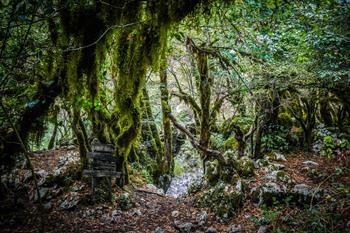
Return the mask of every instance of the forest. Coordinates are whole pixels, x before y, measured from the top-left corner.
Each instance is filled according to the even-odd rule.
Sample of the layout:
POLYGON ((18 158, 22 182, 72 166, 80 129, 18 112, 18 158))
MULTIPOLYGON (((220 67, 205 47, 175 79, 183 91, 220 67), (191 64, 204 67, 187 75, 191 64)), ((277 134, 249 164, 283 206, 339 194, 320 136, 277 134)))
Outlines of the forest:
POLYGON ((350 232, 350 0, 342 0, 118 0, 0 0, 0 232, 80 232, 173 233, 304 232, 350 232))

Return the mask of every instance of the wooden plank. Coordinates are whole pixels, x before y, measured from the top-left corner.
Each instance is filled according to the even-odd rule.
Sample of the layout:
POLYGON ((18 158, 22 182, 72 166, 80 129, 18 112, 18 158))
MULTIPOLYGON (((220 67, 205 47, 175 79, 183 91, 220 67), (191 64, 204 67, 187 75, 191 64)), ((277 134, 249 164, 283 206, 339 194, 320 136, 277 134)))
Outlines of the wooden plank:
POLYGON ((104 166, 109 167, 116 167, 116 163, 114 162, 112 162, 112 163, 108 161, 95 160, 90 164, 94 167, 104 166))
POLYGON ((97 166, 93 166, 93 170, 101 170, 112 171, 116 171, 116 166, 112 167, 114 166, 106 166, 101 165, 97 166))
POLYGON ((115 145, 109 144, 99 144, 97 145, 93 145, 92 147, 92 151, 97 152, 104 152, 113 153, 115 149, 114 146, 115 145))
POLYGON ((83 172, 83 176, 101 177, 118 177, 118 179, 121 175, 121 173, 120 172, 112 171, 93 170, 84 170, 83 172))
POLYGON ((114 156, 113 155, 108 153, 94 152, 88 152, 87 154, 87 158, 91 158, 95 159, 108 161, 113 162, 117 162, 118 159, 114 156))

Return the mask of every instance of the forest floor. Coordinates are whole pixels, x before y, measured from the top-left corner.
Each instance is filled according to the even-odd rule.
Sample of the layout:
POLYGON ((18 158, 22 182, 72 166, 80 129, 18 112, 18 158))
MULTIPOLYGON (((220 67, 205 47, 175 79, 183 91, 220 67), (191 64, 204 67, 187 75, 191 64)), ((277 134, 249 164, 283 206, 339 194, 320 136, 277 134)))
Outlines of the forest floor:
MULTIPOLYGON (((15 198, 17 202, 15 206, 1 203, 1 213, 0 232, 38 232, 42 224, 45 232, 154 232, 158 233, 166 232, 265 232, 285 216, 293 216, 299 211, 292 207, 285 206, 278 209, 272 223, 263 226, 255 221, 267 216, 262 208, 254 204, 247 198, 243 206, 230 221, 224 222, 218 221, 214 214, 208 209, 195 208, 191 195, 177 198, 160 194, 154 186, 145 184, 139 178, 138 184, 130 185, 122 190, 114 184, 113 191, 113 202, 104 204, 92 204, 88 179, 79 181, 71 180, 63 180, 69 187, 56 184, 49 188, 42 188, 44 210, 39 211, 38 204, 32 204, 36 198, 32 187, 27 187, 27 192, 33 194, 25 199, 19 187, 15 198), (122 208, 119 195, 124 195, 128 208, 122 208), (200 225, 198 221, 199 218, 205 218, 205 222, 200 225), (241 230, 234 231, 233 227, 241 230)), ((341 192, 348 192, 339 188, 350 187, 350 175, 349 171, 350 153, 346 153, 331 160, 302 153, 298 153, 286 156, 287 160, 279 162, 285 166, 284 170, 289 174, 295 183, 301 183, 320 188, 326 189, 332 192, 332 197, 336 197, 341 192), (315 178, 310 178, 303 168, 303 162, 311 160, 318 164, 322 174, 315 178), (342 175, 336 177, 338 186, 334 186, 334 176, 339 173, 342 175)), ((49 173, 56 172, 63 158, 70 157, 69 161, 73 163, 79 159, 76 151, 65 149, 36 154, 33 158, 35 168, 39 176, 39 184, 43 185, 46 181, 41 179, 45 172, 49 173)), ((254 187, 265 182, 266 171, 261 168, 256 170, 255 175, 247 180, 249 187, 254 187)), ((350 224, 350 207, 348 203, 338 207, 337 211, 342 218, 341 224, 350 224)), ((19 168, 18 175, 20 183, 25 183, 25 179, 29 179, 28 171, 19 168)))

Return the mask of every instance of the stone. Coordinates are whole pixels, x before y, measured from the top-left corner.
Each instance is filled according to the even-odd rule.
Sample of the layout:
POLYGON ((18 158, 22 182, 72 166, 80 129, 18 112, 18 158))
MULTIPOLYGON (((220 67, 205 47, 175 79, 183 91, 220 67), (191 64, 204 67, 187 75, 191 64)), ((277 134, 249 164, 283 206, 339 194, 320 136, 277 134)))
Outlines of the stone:
POLYGON ((52 207, 52 203, 50 202, 46 202, 48 203, 43 204, 43 208, 47 210, 51 209, 52 207))
POLYGON ((132 208, 133 207, 133 203, 129 194, 130 193, 125 192, 123 193, 119 196, 119 205, 122 210, 127 210, 132 208))
POLYGON ((238 179, 235 187, 239 192, 243 192, 243 185, 241 179, 238 179))
POLYGON ((315 189, 305 184, 298 184, 294 186, 292 190, 292 194, 293 194, 297 202, 303 204, 311 201, 312 200, 316 200, 320 199, 321 196, 323 191, 318 189, 315 189))
POLYGON ((48 176, 49 175, 48 172, 42 169, 37 172, 36 173, 37 176, 39 176, 38 183, 39 186, 43 185, 45 183, 48 176))
POLYGON ((269 182, 264 184, 259 187, 253 188, 251 191, 252 200, 259 205, 265 204, 270 205, 274 204, 277 201, 281 201, 285 197, 287 193, 287 189, 284 185, 280 185, 276 183, 272 182, 269 182))
POLYGON ((196 220, 199 225, 203 225, 207 223, 208 219, 208 215, 206 211, 201 211, 201 212, 197 214, 197 216, 196 220))
POLYGON ((268 166, 268 171, 285 170, 283 169, 285 169, 285 165, 276 163, 273 163, 268 166))
POLYGON ((173 210, 171 214, 173 218, 177 218, 179 216, 180 212, 176 210, 174 212, 173 210))
POLYGON ((215 159, 214 161, 206 161, 205 165, 206 169, 205 176, 209 183, 215 183, 217 181, 219 174, 219 164, 218 160, 215 159))
POLYGON ((208 229, 204 232, 207 233, 218 233, 218 232, 214 227, 211 227, 207 228, 208 229))
POLYGON ((268 227, 266 226, 260 226, 257 232, 258 233, 266 233, 268 229, 268 227))
POLYGON ((292 179, 290 177, 285 171, 278 170, 276 171, 272 171, 265 176, 265 179, 272 181, 280 181, 286 183, 292 183, 292 179))
MULTIPOLYGON (((49 188, 39 188, 39 191, 40 197, 42 200, 46 198, 49 190, 49 188)), ((38 195, 36 189, 34 189, 34 202, 38 201, 39 197, 38 199, 38 195)))
POLYGON ((72 209, 76 207, 80 200, 78 193, 74 192, 72 192, 67 195, 66 195, 65 199, 60 205, 60 209, 67 210, 68 210, 72 209))
POLYGON ((287 161, 284 155, 280 153, 275 152, 275 160, 278 161, 287 161))
POLYGON ((256 168, 263 167, 265 167, 269 165, 269 161, 265 159, 259 159, 254 162, 256 163, 254 163, 256 168))
POLYGON ((255 165, 254 166, 254 161, 248 157, 246 156, 242 156, 237 162, 236 167, 235 167, 237 171, 241 176, 246 177, 250 177, 254 175, 255 165))
POLYGON ((228 229, 228 233, 237 233, 241 231, 242 229, 241 225, 239 225, 233 224, 235 225, 231 225, 228 229))
POLYGON ((135 216, 141 216, 142 214, 142 212, 138 209, 137 209, 133 211, 132 215, 135 216))
POLYGON ((165 232, 161 227, 157 227, 154 232, 155 233, 165 233, 165 232))
POLYGON ((240 208, 243 204, 243 200, 244 198, 243 193, 236 189, 233 185, 225 183, 221 181, 217 183, 214 187, 209 187, 201 192, 200 194, 195 196, 194 201, 196 206, 203 208, 209 208, 215 214, 218 219, 226 220, 232 217, 236 212, 236 210, 240 208))
POLYGON ((191 222, 179 223, 178 221, 174 221, 175 228, 176 228, 182 233, 191 233, 194 228, 194 226, 191 222))
POLYGON ((307 167, 314 168, 318 166, 319 166, 319 164, 313 161, 307 160, 309 161, 304 161, 303 164, 304 165, 307 167))

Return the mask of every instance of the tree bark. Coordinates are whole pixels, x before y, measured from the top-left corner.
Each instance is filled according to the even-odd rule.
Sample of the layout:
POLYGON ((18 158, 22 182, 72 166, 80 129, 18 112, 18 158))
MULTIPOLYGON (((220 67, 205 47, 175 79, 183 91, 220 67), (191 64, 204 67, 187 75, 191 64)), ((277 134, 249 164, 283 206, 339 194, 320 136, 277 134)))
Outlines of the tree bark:
POLYGON ((163 54, 161 59, 160 76, 160 86, 161 98, 162 118, 164 134, 164 156, 166 160, 166 164, 165 171, 168 174, 173 174, 174 168, 174 164, 172 152, 172 134, 171 123, 168 115, 171 113, 171 108, 169 104, 169 94, 167 86, 167 63, 166 59, 165 54, 163 54))

